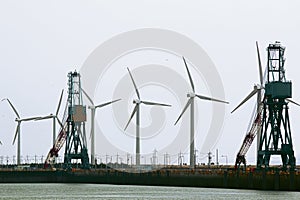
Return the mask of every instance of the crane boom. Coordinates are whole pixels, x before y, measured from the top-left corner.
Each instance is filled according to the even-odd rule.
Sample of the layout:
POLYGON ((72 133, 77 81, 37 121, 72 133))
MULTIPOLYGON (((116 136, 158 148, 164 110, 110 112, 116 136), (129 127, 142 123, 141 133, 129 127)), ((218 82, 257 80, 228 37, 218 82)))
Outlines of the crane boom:
POLYGON ((66 130, 67 126, 68 114, 67 110, 68 106, 66 105, 65 109, 62 123, 62 127, 60 127, 60 130, 58 135, 53 146, 50 150, 46 158, 45 163, 46 166, 50 164, 54 163, 56 157, 58 157, 58 153, 63 146, 66 140, 67 133, 66 130))
POLYGON ((249 149, 253 141, 257 134, 261 129, 262 123, 262 107, 263 109, 262 105, 260 105, 257 113, 256 114, 251 126, 250 130, 249 130, 244 139, 241 147, 237 155, 235 164, 235 168, 239 167, 242 162, 246 167, 246 161, 245 156, 249 149))
POLYGON ((62 127, 55 142, 55 144, 50 150, 45 161, 45 164, 49 164, 53 162, 55 157, 58 157, 58 153, 64 144, 66 139, 66 131, 64 130, 66 127, 67 122, 66 124, 65 122, 64 127, 63 129, 62 127))

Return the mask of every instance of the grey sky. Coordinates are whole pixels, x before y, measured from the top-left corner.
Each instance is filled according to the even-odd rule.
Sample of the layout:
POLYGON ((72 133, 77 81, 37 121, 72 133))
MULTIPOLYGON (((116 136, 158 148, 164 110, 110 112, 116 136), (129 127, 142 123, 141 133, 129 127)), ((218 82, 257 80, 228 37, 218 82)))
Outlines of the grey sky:
MULTIPOLYGON (((222 79, 225 91, 226 100, 231 103, 226 108, 225 122, 221 137, 216 146, 221 154, 228 155, 229 160, 233 162, 245 134, 254 104, 254 99, 242 107, 233 116, 229 113, 252 89, 254 83, 258 83, 258 73, 255 40, 259 41, 262 61, 266 65, 266 46, 278 39, 286 48, 286 75, 288 79, 293 81, 293 100, 300 102, 300 84, 298 64, 300 25, 299 3, 295 1, 229 1, 94 1, 15 1, 1 0, 0 5, 0 67, 1 71, 0 88, 0 98, 9 97, 14 104, 22 117, 44 115, 55 112, 61 88, 66 90, 67 74, 70 70, 79 69, 92 51, 105 41, 118 34, 128 31, 141 28, 159 28, 172 30, 187 36, 199 44, 207 53, 213 61, 222 79)), ((46 155, 51 145, 52 122, 51 120, 37 123, 23 123, 21 131, 22 137, 22 155, 46 155)), ((7 156, 15 155, 15 147, 11 145, 16 125, 14 121, 15 117, 6 102, 0 102, 0 140, 4 143, 0 148, 0 155, 7 156)), ((300 128, 298 121, 300 114, 300 108, 290 105, 290 112, 294 145, 297 159, 300 159, 300 137, 297 132, 300 128)), ((254 144, 247 157, 250 163, 255 163, 254 144)), ((97 154, 103 156, 106 152, 97 147, 97 154)), ((104 95, 94 102, 102 102, 106 100, 104 95)), ((207 90, 199 88, 201 94, 205 94, 207 90)), ((132 107, 128 107, 129 113, 132 107)), ((187 78, 186 74, 182 75, 187 78)))

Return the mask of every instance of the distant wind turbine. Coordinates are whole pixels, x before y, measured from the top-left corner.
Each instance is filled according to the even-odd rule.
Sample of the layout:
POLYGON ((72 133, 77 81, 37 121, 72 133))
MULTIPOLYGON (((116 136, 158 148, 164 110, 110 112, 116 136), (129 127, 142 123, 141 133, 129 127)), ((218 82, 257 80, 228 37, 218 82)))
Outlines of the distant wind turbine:
MULTIPOLYGON (((257 114, 261 113, 260 112, 262 101, 262 90, 264 89, 264 85, 263 80, 264 82, 263 72, 261 62, 259 49, 257 40, 256 43, 256 48, 257 52, 258 64, 259 74, 260 84, 255 84, 253 89, 239 105, 234 109, 230 112, 232 113, 234 112, 241 106, 256 94, 257 94, 256 111, 257 114)), ((261 127, 259 127, 257 131, 257 149, 258 149, 260 142, 260 131, 261 127)))
POLYGON ((56 120, 57 120, 60 126, 63 127, 63 125, 61 121, 59 120, 58 115, 60 108, 62 100, 64 90, 62 90, 59 101, 56 111, 55 115, 54 116, 51 112, 51 114, 43 117, 39 117, 36 119, 34 120, 43 120, 52 118, 53 120, 53 128, 52 132, 53 132, 52 138, 53 142, 53 145, 55 145, 56 137, 56 120))
POLYGON ((91 103, 92 105, 87 107, 90 109, 91 109, 91 131, 90 135, 91 141, 91 162, 93 166, 95 163, 95 135, 94 131, 95 127, 95 113, 97 108, 105 107, 106 106, 113 103, 122 100, 120 99, 119 99, 111 101, 101 104, 95 106, 93 101, 84 89, 82 88, 81 87, 82 91, 91 103))
POLYGON ((9 104, 10 106, 13 110, 17 117, 15 120, 17 123, 16 131, 14 137, 13 141, 13 145, 14 145, 16 138, 17 137, 18 137, 17 150, 17 165, 20 165, 21 163, 21 158, 20 160, 21 154, 21 145, 20 130, 21 122, 24 121, 32 121, 37 119, 37 117, 23 118, 21 119, 19 114, 18 113, 16 109, 8 98, 3 99, 1 100, 4 101, 6 100, 9 104))
POLYGON ((139 166, 140 166, 140 104, 150 105, 165 106, 171 106, 171 105, 160 103, 146 101, 142 101, 138 90, 136 84, 130 71, 128 67, 127 69, 128 71, 133 84, 136 92, 137 97, 138 98, 133 100, 133 104, 135 104, 135 106, 127 124, 126 125, 124 129, 124 131, 126 130, 130 122, 136 113, 136 165, 139 166))
POLYGON ((213 101, 224 103, 228 104, 228 102, 220 100, 214 98, 208 97, 201 95, 195 93, 195 89, 193 81, 186 62, 185 58, 183 56, 183 60, 187 71, 192 89, 192 92, 187 93, 188 100, 180 115, 179 116, 174 125, 176 125, 188 107, 190 106, 190 167, 194 167, 195 165, 195 161, 194 150, 195 152, 194 143, 194 120, 195 122, 194 115, 194 101, 195 97, 198 97, 199 99, 213 101))

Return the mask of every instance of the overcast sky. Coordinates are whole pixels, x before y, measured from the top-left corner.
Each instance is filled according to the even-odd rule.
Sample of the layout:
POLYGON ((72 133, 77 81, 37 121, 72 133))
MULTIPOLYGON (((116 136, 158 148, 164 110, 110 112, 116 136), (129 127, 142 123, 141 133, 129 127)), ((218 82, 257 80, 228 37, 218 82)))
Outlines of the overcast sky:
MULTIPOLYGON (((55 112, 61 89, 67 89, 67 73, 72 70, 79 70, 92 52, 100 45, 114 36, 132 30, 144 28, 154 28, 165 29, 177 32, 188 37, 202 47, 214 63, 223 83, 226 100, 231 103, 226 106, 224 123, 220 138, 211 150, 219 149, 220 155, 227 155, 230 162, 233 162, 243 140, 255 102, 255 97, 233 114, 229 113, 253 88, 254 83, 259 83, 255 41, 259 41, 262 61, 266 65, 266 48, 268 44, 279 40, 286 48, 286 77, 293 82, 293 100, 300 102, 300 83, 298 62, 299 54, 300 17, 298 1, 234 1, 175 1, 171 0, 159 1, 95 1, 91 0, 87 1, 17 1, 1 0, 0 5, 0 67, 1 71, 0 88, 0 98, 10 98, 22 117, 29 117, 49 114, 55 112)), ((21 128, 22 140, 22 156, 46 155, 51 147, 52 121, 23 123, 21 128)), ((11 145, 16 125, 14 114, 6 102, 0 102, 0 139, 3 144, 0 148, 0 155, 13 157, 16 153, 16 147, 11 145)), ((297 163, 300 158, 300 137, 297 130, 300 130, 300 124, 297 120, 300 116, 300 108, 291 104, 290 111, 293 140, 297 163)), ((112 155, 130 153, 134 153, 134 140, 131 136, 131 141, 127 147, 108 152, 97 145, 97 155, 102 156, 107 153, 112 155)), ((255 164, 255 155, 256 143, 254 143, 247 156, 249 164, 255 164)), ((102 102, 111 98, 95 94, 94 102, 102 102)), ((201 134, 196 139, 196 148, 201 149, 201 134)), ((180 113, 182 107, 175 106, 173 112, 180 113)), ((129 59, 123 61, 128 65, 137 62, 129 59)), ((209 91, 198 87, 202 95, 209 91)), ((62 106, 61 115, 66 102, 66 92, 62 106)), ((181 77, 188 78, 183 68, 181 77)), ((127 111, 131 113, 132 105, 128 105, 127 111)), ((204 81, 198 80, 196 84, 201 85, 204 81)), ((184 66, 179 58, 178 66, 184 66)), ((177 116, 170 119, 173 124, 177 116)), ((202 154, 203 159, 198 162, 207 162, 202 154)), ((220 162, 225 162, 225 158, 220 158, 220 162)), ((134 95, 132 86, 129 91, 134 95)), ((147 149, 151 149, 145 145, 141 147, 147 149)), ((179 152, 167 152, 175 155, 179 152)), ((106 113, 113 111, 107 108, 106 113)), ((189 150, 182 149, 186 154, 189 150)), ((166 152, 158 152, 162 155, 166 152)), ((275 162, 280 160, 276 157, 275 162)), ((60 155, 65 151, 61 150, 60 155)))

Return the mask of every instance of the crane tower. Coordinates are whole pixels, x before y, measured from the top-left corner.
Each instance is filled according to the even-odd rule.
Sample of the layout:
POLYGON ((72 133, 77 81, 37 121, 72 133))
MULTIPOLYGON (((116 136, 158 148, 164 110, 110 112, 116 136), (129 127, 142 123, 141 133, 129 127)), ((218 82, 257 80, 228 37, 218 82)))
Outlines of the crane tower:
POLYGON ((86 114, 86 108, 83 104, 82 92, 80 78, 80 74, 75 71, 68 74, 68 106, 67 104, 68 114, 67 123, 66 140, 64 162, 67 168, 71 168, 74 159, 77 164, 78 160, 82 161, 81 162, 81 168, 89 168, 89 160, 87 148, 86 134, 85 130, 86 114))
POLYGON ((269 168, 270 159, 272 155, 281 155, 282 165, 285 170, 288 166, 292 169, 295 168, 295 159, 292 141, 291 129, 290 125, 288 109, 288 98, 292 98, 292 83, 286 80, 284 67, 285 61, 284 55, 285 49, 279 42, 275 42, 275 44, 270 44, 267 48, 268 57, 267 72, 267 80, 265 84, 265 95, 262 104, 263 108, 261 129, 258 135, 260 137, 259 141, 257 163, 258 168, 269 168))

